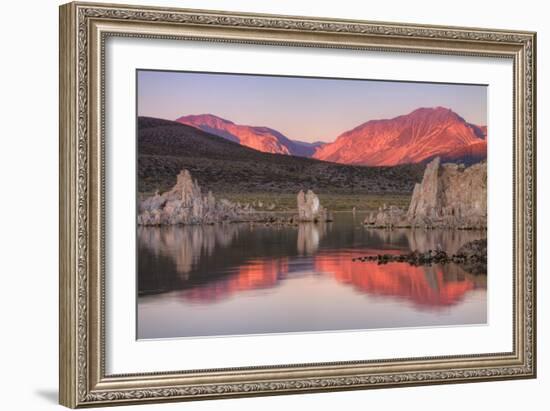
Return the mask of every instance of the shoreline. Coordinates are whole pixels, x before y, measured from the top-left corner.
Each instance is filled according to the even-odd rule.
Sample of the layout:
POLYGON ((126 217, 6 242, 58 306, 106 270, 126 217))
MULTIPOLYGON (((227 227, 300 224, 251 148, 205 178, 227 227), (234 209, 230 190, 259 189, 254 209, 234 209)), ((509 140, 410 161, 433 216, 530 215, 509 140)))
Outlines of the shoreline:
MULTIPOLYGON (((316 193, 322 205, 331 212, 351 212, 355 206, 357 212, 362 212, 367 213, 376 211, 385 204, 389 204, 396 205, 403 208, 408 208, 411 199, 412 193, 372 193, 368 194, 362 193, 316 193)), ((283 192, 279 193, 267 192, 247 192, 243 193, 223 192, 217 192, 213 191, 212 194, 218 199, 225 199, 235 204, 239 203, 242 205, 248 204, 258 212, 297 212, 296 201, 296 193, 283 192), (274 207, 271 211, 267 208, 274 205, 274 207), (259 201, 264 206, 258 207, 259 201)), ((155 194, 154 192, 138 192, 135 199, 138 203, 155 194)))
MULTIPOLYGON (((237 224, 242 224, 272 226, 278 226, 297 227, 302 224, 307 225, 319 225, 334 224, 334 221, 302 221, 296 220, 290 221, 287 219, 283 220, 279 219, 283 217, 291 218, 297 216, 297 209, 295 212, 291 211, 278 211, 274 212, 262 211, 257 212, 249 219, 242 219, 228 220, 205 223, 198 223, 158 224, 136 224, 138 228, 143 227, 174 227, 197 226, 213 226, 237 224)), ((388 232, 400 230, 423 231, 433 231, 437 230, 446 231, 470 231, 483 232, 487 233, 487 227, 463 227, 441 226, 416 226, 412 225, 402 226, 376 226, 365 224, 361 221, 358 221, 355 227, 375 231, 388 231, 388 232)), ((364 214, 369 211, 343 211, 337 211, 330 213, 333 215, 343 215, 364 214)))

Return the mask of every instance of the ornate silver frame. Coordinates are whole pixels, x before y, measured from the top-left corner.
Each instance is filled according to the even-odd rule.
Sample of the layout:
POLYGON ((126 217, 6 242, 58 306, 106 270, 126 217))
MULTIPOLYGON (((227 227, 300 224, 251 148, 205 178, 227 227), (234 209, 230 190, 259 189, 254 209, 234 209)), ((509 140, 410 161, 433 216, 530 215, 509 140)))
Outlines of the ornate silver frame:
POLYGON ((281 394, 524 378, 534 378, 536 374, 536 286, 535 139, 536 33, 526 32, 296 17, 84 3, 70 3, 60 7, 60 404, 72 407, 281 394), (514 348, 512 352, 465 356, 398 359, 212 370, 180 371, 134 375, 105 375, 104 336, 104 181, 103 76, 105 39, 111 36, 121 36, 250 43, 264 45, 304 46, 497 57, 512 59, 514 64, 514 239, 514 348))

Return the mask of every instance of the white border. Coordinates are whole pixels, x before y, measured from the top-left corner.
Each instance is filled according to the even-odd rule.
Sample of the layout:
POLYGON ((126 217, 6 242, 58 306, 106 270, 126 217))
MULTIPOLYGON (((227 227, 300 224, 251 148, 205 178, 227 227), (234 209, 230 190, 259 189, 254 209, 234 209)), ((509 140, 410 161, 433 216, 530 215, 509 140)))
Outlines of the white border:
POLYGON ((111 374, 319 362, 343 361, 504 352, 512 351, 512 268, 513 244, 512 240, 513 194, 512 142, 513 74, 511 60, 500 59, 373 52, 331 49, 243 45, 199 42, 122 38, 107 38, 106 45, 106 347, 106 373, 111 374), (299 75, 312 76, 427 81, 488 84, 489 159, 488 164, 489 209, 488 326, 401 329, 210 338, 135 341, 136 308, 135 253, 135 68, 299 75))

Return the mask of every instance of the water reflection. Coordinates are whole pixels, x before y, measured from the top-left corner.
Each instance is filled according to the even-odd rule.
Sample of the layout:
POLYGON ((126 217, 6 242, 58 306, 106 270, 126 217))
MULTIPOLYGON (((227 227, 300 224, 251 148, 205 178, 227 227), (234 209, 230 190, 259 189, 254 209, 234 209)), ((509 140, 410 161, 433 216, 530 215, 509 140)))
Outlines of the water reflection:
POLYGON ((353 286, 355 290, 373 295, 384 296, 389 296, 406 299, 420 306, 435 307, 453 305, 462 299, 465 293, 476 288, 486 288, 486 283, 467 273, 458 266, 453 264, 444 266, 438 265, 415 267, 398 263, 392 263, 380 265, 374 262, 351 262, 348 256, 337 254, 335 255, 323 255, 316 258, 316 267, 318 271, 331 274, 339 282, 353 286))
POLYGON ((185 299, 193 300, 203 302, 211 302, 225 298, 231 294, 243 291, 252 290, 256 290, 275 287, 279 281, 283 279, 288 270, 288 261, 285 259, 277 260, 265 260, 251 261, 247 264, 240 266, 235 274, 212 282, 181 290, 178 295, 185 299))
POLYGON ((298 225, 297 244, 297 250, 299 255, 311 255, 315 253, 318 249, 321 238, 325 236, 327 232, 327 225, 330 225, 330 223, 327 224, 323 223, 318 224, 312 223, 302 223, 298 225))
POLYGON ((181 276, 185 277, 192 269, 194 264, 202 258, 207 258, 213 256, 215 249, 221 247, 226 247, 230 245, 238 234, 239 230, 245 227, 242 225, 232 224, 230 225, 206 226, 158 227, 138 227, 138 240, 140 249, 145 248, 150 253, 153 258, 167 257, 173 260, 176 272, 181 276))
POLYGON ((417 250, 423 252, 430 249, 434 250, 439 246, 447 252, 453 254, 465 243, 477 239, 484 238, 486 232, 482 231, 454 230, 424 230, 418 229, 414 230, 408 229, 396 229, 394 230, 371 230, 373 234, 379 238, 382 242, 389 243, 406 243, 409 250, 417 250))
POLYGON ((358 328, 367 328, 373 323, 364 312, 375 304, 383 304, 385 311, 380 318, 392 317, 378 326, 419 325, 484 322, 486 318, 486 276, 473 276, 456 265, 416 267, 403 263, 381 265, 371 262, 352 261, 352 257, 382 253, 403 253, 415 250, 425 251, 440 246, 453 254, 463 243, 483 237, 485 232, 436 230, 366 230, 350 215, 338 215, 335 222, 327 224, 303 224, 283 227, 240 224, 206 226, 142 227, 138 229, 138 273, 139 305, 138 328, 142 337, 232 334, 242 332, 266 332, 358 328), (179 318, 196 310, 199 305, 215 311, 208 326, 201 322, 183 327, 180 322, 175 322, 171 331, 156 329, 144 314, 153 307, 162 311, 163 322, 171 314, 179 318), (346 319, 320 320, 319 304, 325 309, 345 312, 346 319), (478 296, 475 311, 459 315, 469 294, 478 296), (276 313, 280 308, 300 303, 300 316, 290 316, 287 312, 276 313), (278 308, 270 311, 270 319, 260 323, 260 312, 269 305, 278 308), (232 316, 244 316, 249 323, 246 327, 239 322, 227 320, 232 316), (175 302, 177 306, 169 305, 176 313, 168 314, 168 305, 175 302), (438 314, 454 307, 456 313, 438 314), (252 310, 244 312, 245 308, 253 300, 252 310), (419 312, 430 313, 425 319, 419 312))

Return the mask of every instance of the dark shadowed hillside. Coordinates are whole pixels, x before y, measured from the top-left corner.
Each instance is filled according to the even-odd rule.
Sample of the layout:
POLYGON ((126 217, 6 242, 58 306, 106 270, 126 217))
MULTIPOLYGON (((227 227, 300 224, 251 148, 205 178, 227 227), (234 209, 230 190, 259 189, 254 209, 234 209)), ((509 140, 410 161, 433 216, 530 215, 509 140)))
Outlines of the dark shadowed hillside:
POLYGON ((215 192, 239 192, 294 193, 302 189, 311 189, 320 193, 351 194, 396 193, 411 193, 415 182, 421 181, 424 164, 406 165, 391 167, 369 167, 344 165, 300 157, 259 152, 190 126, 171 121, 144 117, 139 117, 138 122, 138 192, 165 191, 173 185, 180 170, 186 167, 198 181, 200 185, 215 192))
POLYGON ((480 142, 463 147, 458 148, 445 154, 440 156, 442 162, 447 162, 462 163, 468 166, 474 164, 478 163, 487 159, 487 141, 482 141, 480 142))

